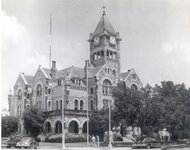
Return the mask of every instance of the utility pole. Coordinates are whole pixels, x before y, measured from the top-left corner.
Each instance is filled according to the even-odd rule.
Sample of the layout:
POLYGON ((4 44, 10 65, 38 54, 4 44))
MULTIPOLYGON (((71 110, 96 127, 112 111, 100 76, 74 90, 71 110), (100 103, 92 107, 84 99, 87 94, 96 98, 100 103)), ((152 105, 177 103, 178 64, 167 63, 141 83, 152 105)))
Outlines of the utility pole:
POLYGON ((111 98, 109 101, 109 141, 108 148, 111 149, 112 148, 112 144, 111 141, 112 143, 112 139, 111 126, 111 98))

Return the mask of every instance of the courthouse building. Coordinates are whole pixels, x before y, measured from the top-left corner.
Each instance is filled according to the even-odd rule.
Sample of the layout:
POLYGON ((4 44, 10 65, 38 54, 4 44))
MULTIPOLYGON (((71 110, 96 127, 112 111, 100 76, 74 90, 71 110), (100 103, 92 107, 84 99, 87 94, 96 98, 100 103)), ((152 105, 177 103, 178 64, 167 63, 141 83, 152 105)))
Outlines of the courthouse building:
MULTIPOLYGON (((59 71, 56 66, 56 62, 52 60, 52 64, 51 68, 44 68, 40 64, 34 76, 20 73, 14 86, 14 93, 8 95, 9 106, 11 115, 17 116, 21 117, 24 111, 30 108, 31 105, 36 105, 41 110, 46 113, 48 117, 45 122, 44 127, 44 132, 47 133, 51 132, 57 134, 62 133, 62 125, 61 116, 62 104, 63 102, 65 115, 64 122, 65 122, 64 127, 66 132, 77 133, 85 133, 87 124, 87 107, 90 111, 99 110, 108 106, 109 100, 114 104, 111 92, 112 87, 116 86, 120 80, 125 81, 126 86, 130 88, 139 89, 143 86, 138 76, 132 68, 126 72, 121 72, 120 63, 120 46, 121 38, 118 32, 115 31, 108 19, 104 10, 101 18, 94 32, 90 33, 90 37, 88 40, 90 47, 90 60, 85 62, 85 66, 82 68, 72 66, 59 71)), ((20 119, 19 130, 19 134, 25 134, 25 132, 22 119, 20 119)))

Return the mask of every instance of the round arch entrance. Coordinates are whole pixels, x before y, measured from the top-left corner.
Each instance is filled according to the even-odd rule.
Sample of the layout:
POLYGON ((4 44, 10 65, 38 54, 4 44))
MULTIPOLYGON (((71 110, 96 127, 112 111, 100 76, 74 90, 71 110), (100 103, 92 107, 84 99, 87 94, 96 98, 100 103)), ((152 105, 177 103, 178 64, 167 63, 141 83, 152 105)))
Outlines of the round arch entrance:
POLYGON ((57 121, 55 125, 55 133, 58 134, 62 133, 62 123, 59 121, 57 121))
POLYGON ((83 123, 82 133, 87 133, 87 121, 83 123))
POLYGON ((138 86, 136 84, 132 84, 131 87, 131 89, 135 91, 138 90, 138 86))
POLYGON ((51 127, 51 123, 50 122, 46 122, 45 127, 45 132, 48 133, 52 132, 51 127))
POLYGON ((70 122, 69 125, 68 132, 71 133, 79 133, 79 126, 77 122, 77 121, 74 120, 70 122))

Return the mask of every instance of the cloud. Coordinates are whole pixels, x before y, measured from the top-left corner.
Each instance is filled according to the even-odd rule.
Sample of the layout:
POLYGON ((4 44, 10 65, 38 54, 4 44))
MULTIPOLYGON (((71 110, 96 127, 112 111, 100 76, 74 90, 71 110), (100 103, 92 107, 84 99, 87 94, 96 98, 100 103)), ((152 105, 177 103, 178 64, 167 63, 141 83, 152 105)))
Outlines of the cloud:
POLYGON ((3 84, 2 93, 2 97, 1 97, 3 101, 2 103, 3 107, 7 107, 7 99, 8 91, 13 88, 19 73, 21 72, 25 72, 25 74, 29 74, 34 75, 37 68, 40 63, 43 66, 47 66, 48 62, 48 60, 47 56, 46 56, 40 52, 39 48, 34 48, 34 37, 26 27, 25 25, 18 21, 18 19, 14 16, 8 16, 5 11, 1 11, 2 23, 2 32, 1 30, 2 36, 2 86, 3 84))
POLYGON ((2 39, 6 41, 13 42, 13 44, 18 44, 23 37, 27 36, 28 33, 27 32, 24 26, 18 22, 17 18, 14 16, 9 16, 3 11, 1 11, 2 25, 2 39))
POLYGON ((162 49, 163 52, 167 55, 173 56, 173 58, 177 58, 176 61, 181 62, 187 63, 190 64, 190 43, 186 42, 188 41, 183 40, 182 41, 168 42, 163 44, 162 49))

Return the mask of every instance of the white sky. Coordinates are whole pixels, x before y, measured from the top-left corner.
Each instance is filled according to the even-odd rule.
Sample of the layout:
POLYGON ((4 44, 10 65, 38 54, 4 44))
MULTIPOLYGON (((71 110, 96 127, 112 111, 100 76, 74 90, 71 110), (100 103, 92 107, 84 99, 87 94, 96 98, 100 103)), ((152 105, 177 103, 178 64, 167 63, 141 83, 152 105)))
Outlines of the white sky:
POLYGON ((12 90, 20 71, 29 74, 34 75, 40 63, 43 67, 48 67, 49 39, 49 16, 52 11, 53 15, 53 30, 52 59, 57 61, 57 66, 59 70, 72 65, 80 67, 84 67, 84 61, 89 54, 89 45, 87 41, 90 33, 94 31, 101 17, 103 3, 106 7, 106 13, 115 30, 119 32, 122 39, 121 46, 121 70, 126 71, 129 69, 134 68, 145 86, 148 83, 152 85, 157 84, 164 80, 170 80, 176 83, 185 83, 186 87, 190 87, 190 0, 100 0, 12 0, 3 0, 1 13, 2 23, 2 54, 1 59, 2 85, 1 97, 2 107, 7 109, 7 96, 10 88, 12 90))

